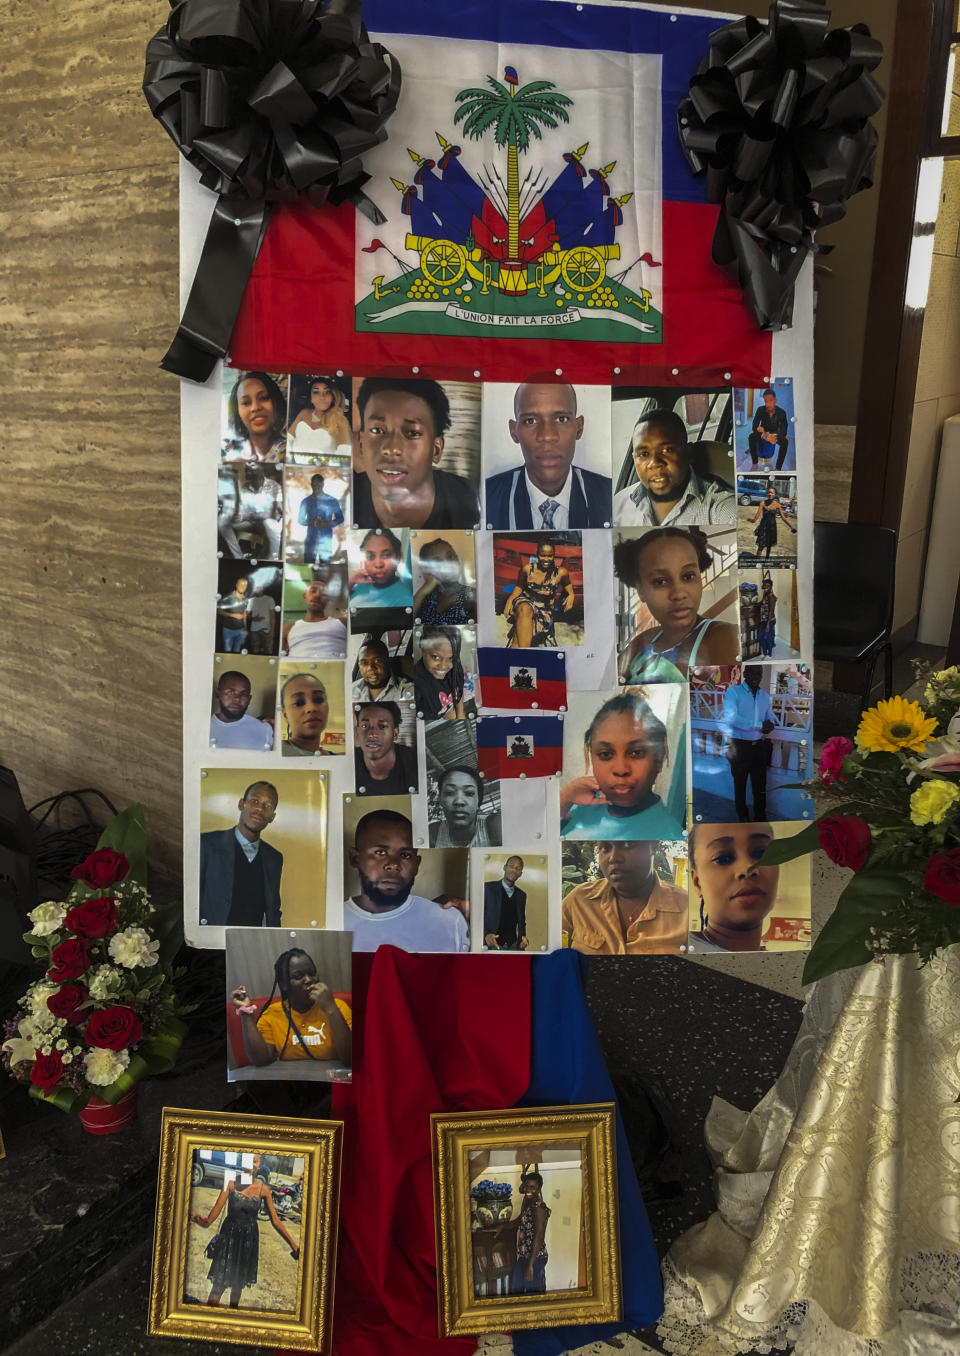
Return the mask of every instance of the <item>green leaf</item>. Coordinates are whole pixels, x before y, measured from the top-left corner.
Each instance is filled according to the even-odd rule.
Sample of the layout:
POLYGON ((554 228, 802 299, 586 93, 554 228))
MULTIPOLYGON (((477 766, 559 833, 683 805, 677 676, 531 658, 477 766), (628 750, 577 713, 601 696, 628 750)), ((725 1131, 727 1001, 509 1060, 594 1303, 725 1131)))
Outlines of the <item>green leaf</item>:
POLYGON ((147 889, 147 868, 145 812, 141 804, 133 803, 120 813, 106 826, 98 842, 98 847, 108 847, 125 855, 130 864, 129 877, 147 889))
POLYGON ((788 837, 773 839, 767 846, 757 866, 779 865, 812 852, 820 847, 818 828, 818 821, 814 821, 799 832, 788 837))
POLYGON ((59 1089, 49 1096, 45 1096, 41 1090, 32 1084, 29 1090, 31 1096, 54 1106, 68 1114, 76 1114, 85 1103, 85 1098, 67 1087, 59 1089))
POLYGON ((819 933, 804 966, 802 984, 808 984, 835 972, 863 964, 872 959, 872 953, 864 943, 870 928, 876 926, 895 901, 903 898, 910 885, 903 877, 879 872, 862 872, 850 881, 838 899, 836 908, 819 933))
POLYGON ((911 891, 910 881, 902 873, 871 870, 868 866, 855 875, 848 883, 838 899, 837 908, 846 900, 877 900, 883 909, 889 909, 892 902, 905 898, 911 891))

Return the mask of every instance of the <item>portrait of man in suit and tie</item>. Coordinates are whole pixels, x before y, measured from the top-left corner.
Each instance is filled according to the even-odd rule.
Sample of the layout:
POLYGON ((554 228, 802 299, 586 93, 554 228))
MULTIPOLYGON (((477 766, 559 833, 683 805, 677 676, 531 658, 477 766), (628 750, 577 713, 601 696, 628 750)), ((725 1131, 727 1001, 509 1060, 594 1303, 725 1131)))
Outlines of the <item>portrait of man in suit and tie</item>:
POLYGON ((526 933, 526 892, 516 884, 523 874, 524 862, 519 855, 511 855, 504 863, 501 879, 485 882, 483 922, 484 950, 526 951, 529 945, 526 933))
POLYGON ((200 835, 200 922, 207 926, 260 926, 279 927, 281 923, 281 877, 284 859, 282 853, 263 840, 262 835, 276 818, 280 794, 271 782, 259 781, 248 786, 238 802, 239 817, 235 827, 205 832, 200 835))
MULTIPOLYGON (((485 479, 485 522, 489 529, 532 529, 603 528, 612 522, 612 478, 585 468, 583 450, 588 441, 596 454, 598 444, 606 448, 602 464, 609 465, 609 427, 586 427, 586 415, 578 410, 578 394, 570 384, 526 382, 517 387, 513 397, 513 417, 508 420, 509 437, 519 447, 522 463, 485 479)), ((485 423, 485 440, 495 434, 485 423)))

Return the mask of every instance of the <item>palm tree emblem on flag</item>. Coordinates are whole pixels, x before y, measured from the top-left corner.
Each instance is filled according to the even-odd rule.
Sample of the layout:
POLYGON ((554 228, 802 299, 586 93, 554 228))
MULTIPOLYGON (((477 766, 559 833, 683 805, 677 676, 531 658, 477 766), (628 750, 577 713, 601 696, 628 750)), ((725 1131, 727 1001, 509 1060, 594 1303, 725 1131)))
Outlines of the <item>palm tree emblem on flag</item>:
POLYGON ((508 262, 519 264, 519 153, 529 150, 531 135, 542 140, 541 125, 556 128, 560 122, 569 123, 567 107, 572 105, 572 99, 556 90, 552 82, 542 80, 534 81, 520 88, 517 74, 513 67, 507 66, 504 73, 505 85, 488 75, 487 79, 490 89, 470 88, 462 91, 456 96, 459 106, 454 115, 454 122, 463 121, 463 131, 468 137, 479 140, 488 129, 493 128, 496 144, 507 149, 508 262))
MULTIPOLYGON (((609 183, 617 160, 587 169, 588 141, 562 154, 562 167, 552 172, 532 155, 535 144, 570 122, 574 100, 546 78, 522 83, 515 67, 507 65, 501 80, 487 73, 485 86, 466 87, 455 94, 453 119, 469 142, 490 139, 506 154, 506 179, 497 166, 481 165, 473 173, 463 162, 463 150, 438 131, 439 160, 407 147, 416 172, 389 180, 401 196, 400 211, 409 224, 401 242, 394 236, 389 247, 379 237, 359 249, 368 254, 383 248, 401 268, 388 287, 380 273, 367 296, 360 296, 356 312, 357 330, 376 329, 458 335, 502 332, 505 327, 533 328, 565 338, 662 342, 662 316, 651 306, 653 292, 639 283, 639 270, 660 268, 649 252, 635 249, 630 262, 611 273, 622 253, 616 238, 633 191, 614 194, 609 183), (534 162, 521 177, 522 157, 534 162)), ((545 157, 558 154, 555 136, 545 157)))

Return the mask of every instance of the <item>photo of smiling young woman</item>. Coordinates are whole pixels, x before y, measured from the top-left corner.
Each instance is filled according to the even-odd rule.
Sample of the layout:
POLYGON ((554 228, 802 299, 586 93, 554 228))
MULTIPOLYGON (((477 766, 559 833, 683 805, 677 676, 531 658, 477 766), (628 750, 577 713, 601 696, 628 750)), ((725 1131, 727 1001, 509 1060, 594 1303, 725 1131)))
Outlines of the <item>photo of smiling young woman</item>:
POLYGON ((794 836, 803 826, 797 823, 745 823, 726 824, 696 823, 688 838, 690 894, 690 950, 695 953, 732 953, 807 949, 810 944, 810 877, 808 861, 798 858, 779 867, 759 865, 767 846, 776 838, 794 836))
POLYGON ((261 371, 238 371, 225 367, 223 371, 223 427, 221 454, 224 460, 274 464, 284 461, 286 442, 284 430, 287 410, 286 376, 277 376, 261 371))
POLYGON ((298 462, 336 452, 352 455, 352 434, 348 417, 350 405, 350 378, 327 375, 291 375, 288 410, 288 448, 290 459, 298 462))
POLYGON ((569 693, 570 709, 564 723, 563 778, 560 788, 560 835, 583 839, 671 840, 685 836, 686 799, 685 746, 686 686, 672 683, 623 688, 612 693, 569 693))
POLYGON ((475 691, 476 655, 476 637, 474 627, 432 626, 416 627, 413 634, 415 700, 417 712, 427 722, 438 720, 459 720, 476 713, 475 691))

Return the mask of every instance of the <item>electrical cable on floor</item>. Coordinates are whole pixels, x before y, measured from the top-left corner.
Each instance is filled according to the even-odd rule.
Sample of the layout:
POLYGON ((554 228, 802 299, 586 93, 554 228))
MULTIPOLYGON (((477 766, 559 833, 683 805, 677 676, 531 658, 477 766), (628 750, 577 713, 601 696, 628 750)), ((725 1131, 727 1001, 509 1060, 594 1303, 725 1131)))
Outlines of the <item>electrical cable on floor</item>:
POLYGON ((27 813, 33 822, 36 836, 38 878, 46 885, 63 884, 63 894, 70 887, 70 871, 96 846, 103 826, 98 824, 85 797, 95 797, 109 810, 111 817, 117 814, 116 808, 106 795, 95 788, 84 788, 59 793, 41 800, 28 809, 27 813), (61 822, 62 812, 68 808, 81 811, 84 822, 64 827, 61 822))

